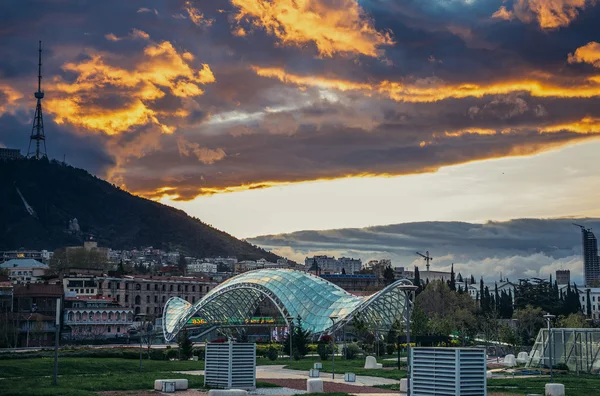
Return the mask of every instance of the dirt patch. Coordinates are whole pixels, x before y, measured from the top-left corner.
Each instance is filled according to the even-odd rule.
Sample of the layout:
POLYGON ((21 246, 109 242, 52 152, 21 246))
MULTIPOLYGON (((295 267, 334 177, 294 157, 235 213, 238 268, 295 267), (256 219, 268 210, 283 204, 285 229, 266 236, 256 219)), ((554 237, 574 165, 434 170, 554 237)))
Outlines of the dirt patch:
MULTIPOLYGON (((354 394, 363 393, 390 393, 390 390, 372 387, 352 385, 343 383, 338 383, 326 381, 323 381, 324 387, 324 392, 328 393, 331 392, 341 392, 354 394)), ((306 380, 300 379, 261 379, 262 382, 266 382, 278 385, 278 386, 301 390, 306 390, 306 380)))

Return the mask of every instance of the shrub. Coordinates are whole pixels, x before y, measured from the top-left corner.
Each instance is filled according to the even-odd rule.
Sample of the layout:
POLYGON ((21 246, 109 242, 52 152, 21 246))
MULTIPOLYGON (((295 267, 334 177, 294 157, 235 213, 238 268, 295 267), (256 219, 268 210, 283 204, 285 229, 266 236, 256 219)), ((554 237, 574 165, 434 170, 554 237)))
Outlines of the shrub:
POLYGON ((386 352, 389 354, 394 354, 396 351, 396 344, 392 343, 388 343, 386 347, 386 352))
POLYGON ((350 360, 353 359, 357 358, 361 351, 360 352, 360 347, 355 343, 352 343, 348 344, 344 353, 345 353, 346 358, 350 360))
POLYGON ((294 349, 293 352, 293 356, 294 360, 299 361, 302 357, 301 353, 296 349, 294 349))
POLYGON ((268 351, 267 356, 269 359, 269 360, 273 361, 277 360, 278 356, 278 352, 277 349, 272 346, 271 346, 268 351))
POLYGON ((317 347, 317 351, 322 361, 324 361, 328 360, 329 356, 332 352, 332 348, 329 344, 323 343, 319 343, 317 347))
POLYGON ((205 360, 205 349, 200 347, 196 348, 193 348, 192 354, 193 356, 197 356, 199 360, 205 360))
POLYGON ((560 363, 553 365, 553 368, 557 370, 560 370, 569 371, 569 367, 564 363, 560 363))
POLYGON ((173 359, 177 359, 179 354, 177 350, 169 348, 170 349, 165 350, 165 354, 167 359, 169 360, 173 359))

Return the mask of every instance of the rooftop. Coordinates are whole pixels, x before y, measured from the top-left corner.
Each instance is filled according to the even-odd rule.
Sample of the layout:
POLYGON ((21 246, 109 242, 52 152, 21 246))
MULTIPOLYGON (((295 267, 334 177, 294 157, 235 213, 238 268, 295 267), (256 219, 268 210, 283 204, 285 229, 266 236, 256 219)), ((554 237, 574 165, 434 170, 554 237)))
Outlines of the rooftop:
POLYGON ((8 269, 11 268, 40 268, 49 269, 48 265, 42 263, 36 260, 32 259, 12 259, 0 264, 0 268, 8 269))

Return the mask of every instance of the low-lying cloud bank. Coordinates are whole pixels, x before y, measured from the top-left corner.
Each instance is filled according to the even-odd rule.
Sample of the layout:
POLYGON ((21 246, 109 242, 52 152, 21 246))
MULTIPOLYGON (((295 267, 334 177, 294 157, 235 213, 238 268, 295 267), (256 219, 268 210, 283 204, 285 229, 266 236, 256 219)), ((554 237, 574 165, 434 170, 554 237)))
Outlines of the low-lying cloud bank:
POLYGON ((484 224, 477 224, 461 222, 421 222, 369 227, 319 231, 302 231, 286 234, 259 236, 248 240, 253 243, 298 262, 304 262, 304 257, 319 254, 358 257, 365 262, 371 259, 391 258, 394 266, 412 267, 417 265, 423 270, 426 263, 414 253, 428 250, 433 257, 431 270, 449 270, 453 262, 456 271, 465 276, 473 275, 477 278, 482 277, 487 280, 499 279, 501 275, 515 281, 520 278, 537 277, 546 278, 558 269, 570 269, 572 281, 581 286, 583 277, 583 266, 581 232, 573 223, 580 224, 588 228, 600 229, 600 219, 565 218, 561 219, 519 219, 503 222, 490 221, 484 224))

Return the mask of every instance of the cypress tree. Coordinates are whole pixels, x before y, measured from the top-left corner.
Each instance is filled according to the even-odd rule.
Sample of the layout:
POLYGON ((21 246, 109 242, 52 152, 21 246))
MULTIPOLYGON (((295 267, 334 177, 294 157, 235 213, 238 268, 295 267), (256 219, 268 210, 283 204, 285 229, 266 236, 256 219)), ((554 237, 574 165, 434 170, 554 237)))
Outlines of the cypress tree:
POLYGON ((453 263, 452 262, 451 268, 451 272, 450 277, 449 286, 452 291, 456 291, 456 282, 455 275, 453 267, 453 263))
POLYGON ((484 311, 485 313, 485 302, 484 285, 483 278, 481 278, 480 281, 480 290, 479 294, 480 298, 480 306, 483 312, 484 311))
POLYGON ((500 308, 500 297, 499 295, 497 282, 495 282, 495 289, 494 293, 495 303, 495 309, 498 311, 500 308))
POLYGON ((592 316, 592 310, 590 293, 590 289, 588 288, 586 292, 587 296, 586 297, 586 303, 587 301, 586 307, 587 315, 590 319, 592 316))
POLYGON ((474 284, 476 283, 475 280, 474 276, 472 275, 471 274, 470 283, 470 284, 474 284))
POLYGON ((418 266, 415 266, 414 269, 414 285, 420 287, 421 285, 420 275, 418 266))

